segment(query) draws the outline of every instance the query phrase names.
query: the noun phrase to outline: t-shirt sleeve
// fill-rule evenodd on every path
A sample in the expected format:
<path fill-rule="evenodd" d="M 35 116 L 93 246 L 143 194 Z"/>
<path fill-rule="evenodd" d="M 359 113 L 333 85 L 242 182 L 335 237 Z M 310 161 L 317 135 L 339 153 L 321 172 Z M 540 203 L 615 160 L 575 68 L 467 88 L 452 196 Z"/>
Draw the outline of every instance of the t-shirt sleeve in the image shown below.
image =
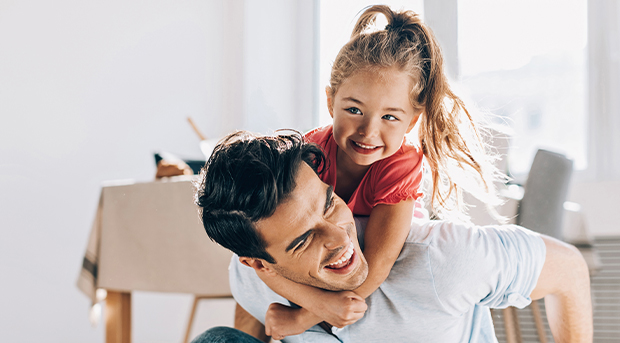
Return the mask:
<path fill-rule="evenodd" d="M 546 248 L 542 238 L 536 233 L 516 225 L 478 227 L 444 223 L 435 231 L 429 250 L 430 265 L 438 298 L 445 309 L 454 315 L 458 315 L 467 311 L 476 304 L 493 308 L 505 308 L 509 306 L 523 308 L 531 302 L 530 294 L 535 287 L 545 260 Z"/>
<path fill-rule="evenodd" d="M 322 127 L 316 128 L 304 134 L 304 140 L 309 143 L 313 143 L 317 144 L 323 148 L 326 146 L 326 142 L 330 135 L 332 131 L 331 129 L 331 125 L 327 125 Z"/>
<path fill-rule="evenodd" d="M 371 207 L 381 204 L 395 204 L 408 199 L 416 199 L 422 196 L 421 186 L 423 174 L 423 155 L 418 152 L 415 148 L 411 148 L 406 152 L 379 162 L 376 171 L 374 171 L 370 185 L 373 188 L 371 192 L 374 198 L 370 203 Z"/>

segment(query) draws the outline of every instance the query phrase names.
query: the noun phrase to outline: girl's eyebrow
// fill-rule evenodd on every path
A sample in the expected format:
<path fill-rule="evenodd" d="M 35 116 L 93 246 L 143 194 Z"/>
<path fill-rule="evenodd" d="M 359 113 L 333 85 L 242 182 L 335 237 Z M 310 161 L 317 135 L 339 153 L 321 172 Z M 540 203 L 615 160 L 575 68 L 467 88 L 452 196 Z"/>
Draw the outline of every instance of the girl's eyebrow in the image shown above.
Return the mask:
<path fill-rule="evenodd" d="M 405 111 L 403 109 L 394 107 L 391 107 L 383 109 L 390 112 L 400 112 L 405 113 Z"/>
<path fill-rule="evenodd" d="M 346 98 L 341 99 L 345 101 L 349 101 L 362 105 L 363 103 L 363 102 L 355 98 L 351 97 L 344 97 Z"/>

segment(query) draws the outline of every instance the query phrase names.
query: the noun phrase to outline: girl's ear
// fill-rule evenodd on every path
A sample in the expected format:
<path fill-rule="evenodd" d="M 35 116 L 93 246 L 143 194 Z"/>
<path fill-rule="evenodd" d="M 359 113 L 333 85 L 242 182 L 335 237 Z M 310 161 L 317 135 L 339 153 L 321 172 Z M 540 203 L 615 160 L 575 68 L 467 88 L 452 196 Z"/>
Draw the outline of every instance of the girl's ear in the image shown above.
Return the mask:
<path fill-rule="evenodd" d="M 331 88 L 330 86 L 326 86 L 326 90 L 325 88 L 327 99 L 327 106 L 331 117 L 333 118 L 333 100 L 331 94 Z"/>
<path fill-rule="evenodd" d="M 422 114 L 422 111 L 421 111 L 414 115 L 414 116 L 408 127 L 406 132 L 409 133 L 415 126 L 417 122 Z"/>
<path fill-rule="evenodd" d="M 275 270 L 271 267 L 269 263 L 261 259 L 246 257 L 239 257 L 239 261 L 243 264 L 252 268 L 258 273 L 260 272 L 265 273 L 269 275 L 274 275 L 276 274 Z"/>

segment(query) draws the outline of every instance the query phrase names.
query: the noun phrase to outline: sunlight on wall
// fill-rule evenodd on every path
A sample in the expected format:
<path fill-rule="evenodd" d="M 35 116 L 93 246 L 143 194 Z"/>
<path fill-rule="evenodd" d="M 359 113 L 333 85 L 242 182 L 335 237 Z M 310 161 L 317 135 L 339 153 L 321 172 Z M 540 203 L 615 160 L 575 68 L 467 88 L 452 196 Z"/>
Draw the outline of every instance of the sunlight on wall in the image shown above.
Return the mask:
<path fill-rule="evenodd" d="M 553 0 L 525 0 L 516 2 L 487 0 L 471 0 L 459 3 L 459 56 L 462 77 L 490 71 L 516 69 L 525 66 L 535 56 L 560 53 L 567 54 L 580 53 L 587 45 L 586 1 L 578 0 L 565 1 Z"/>

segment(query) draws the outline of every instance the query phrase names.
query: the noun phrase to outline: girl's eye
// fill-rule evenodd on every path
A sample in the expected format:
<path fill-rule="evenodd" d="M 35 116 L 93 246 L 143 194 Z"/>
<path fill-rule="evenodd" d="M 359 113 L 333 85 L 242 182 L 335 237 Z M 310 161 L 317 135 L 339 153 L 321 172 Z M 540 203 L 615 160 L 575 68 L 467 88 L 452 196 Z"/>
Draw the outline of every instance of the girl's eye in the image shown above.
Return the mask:
<path fill-rule="evenodd" d="M 362 114 L 362 113 L 358 108 L 352 107 L 351 108 L 347 108 L 346 111 L 348 111 L 353 114 Z"/>
<path fill-rule="evenodd" d="M 398 120 L 399 119 L 392 115 L 387 114 L 389 115 L 384 115 L 382 118 L 387 120 L 390 121 Z"/>

